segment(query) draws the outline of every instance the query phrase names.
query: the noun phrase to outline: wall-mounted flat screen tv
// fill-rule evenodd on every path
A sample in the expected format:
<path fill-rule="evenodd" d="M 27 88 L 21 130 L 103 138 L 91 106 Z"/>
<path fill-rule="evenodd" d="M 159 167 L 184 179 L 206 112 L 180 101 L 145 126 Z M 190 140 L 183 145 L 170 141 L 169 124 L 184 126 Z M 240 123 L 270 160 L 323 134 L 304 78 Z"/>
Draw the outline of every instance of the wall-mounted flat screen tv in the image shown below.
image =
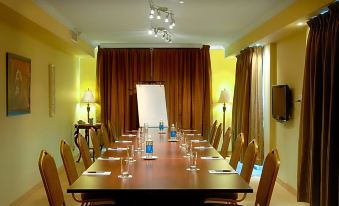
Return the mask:
<path fill-rule="evenodd" d="M 288 86 L 289 85 L 273 85 L 272 88 L 272 117 L 278 121 L 280 122 L 284 122 L 289 120 L 291 116 L 291 92 Z"/>

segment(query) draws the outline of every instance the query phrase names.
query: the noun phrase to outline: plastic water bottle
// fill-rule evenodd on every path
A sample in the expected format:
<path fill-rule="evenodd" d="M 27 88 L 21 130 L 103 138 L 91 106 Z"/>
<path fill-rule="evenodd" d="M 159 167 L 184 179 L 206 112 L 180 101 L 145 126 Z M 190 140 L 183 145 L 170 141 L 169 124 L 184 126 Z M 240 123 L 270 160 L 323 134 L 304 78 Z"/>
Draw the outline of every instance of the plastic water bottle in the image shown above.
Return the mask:
<path fill-rule="evenodd" d="M 150 134 L 149 136 L 148 134 L 148 137 L 146 141 L 146 151 L 145 149 L 146 153 L 146 157 L 148 158 L 152 158 L 153 154 L 153 141 Z"/>
<path fill-rule="evenodd" d="M 159 123 L 159 131 L 162 132 L 163 132 L 164 128 L 164 124 L 162 118 Z"/>
<path fill-rule="evenodd" d="M 170 135 L 171 139 L 175 139 L 176 137 L 176 129 L 174 124 L 172 124 L 170 131 Z"/>

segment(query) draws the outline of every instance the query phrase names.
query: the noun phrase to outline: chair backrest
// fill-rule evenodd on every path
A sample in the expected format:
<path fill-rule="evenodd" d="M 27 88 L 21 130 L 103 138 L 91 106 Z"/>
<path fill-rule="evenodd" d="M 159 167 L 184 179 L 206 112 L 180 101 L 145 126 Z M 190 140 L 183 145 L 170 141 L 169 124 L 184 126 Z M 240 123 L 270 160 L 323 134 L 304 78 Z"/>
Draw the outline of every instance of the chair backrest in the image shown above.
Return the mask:
<path fill-rule="evenodd" d="M 94 162 L 92 162 L 89 149 L 86 139 L 79 133 L 78 136 L 78 141 L 79 149 L 81 154 L 81 158 L 82 157 L 85 169 L 88 169 L 91 165 Z"/>
<path fill-rule="evenodd" d="M 230 162 L 229 164 L 235 169 L 237 168 L 238 162 L 240 159 L 240 157 L 241 155 L 244 142 L 244 140 L 243 133 L 240 133 L 237 138 L 235 142 L 234 146 L 230 160 Z"/>
<path fill-rule="evenodd" d="M 110 136 L 108 136 L 110 142 L 114 142 L 116 141 L 115 137 L 116 133 L 113 129 L 115 128 L 113 128 L 110 120 L 108 120 L 107 125 L 106 129 L 107 127 L 108 134 L 110 134 Z"/>
<path fill-rule="evenodd" d="M 61 185 L 56 166 L 54 159 L 47 151 L 43 150 L 42 150 L 40 154 L 39 161 L 38 163 L 40 172 L 44 185 L 47 196 L 48 197 L 49 205 L 54 206 L 66 205 L 65 202 Z"/>
<path fill-rule="evenodd" d="M 214 139 L 212 143 L 212 146 L 217 150 L 219 145 L 220 139 L 222 135 L 222 123 L 220 123 L 215 133 Z"/>
<path fill-rule="evenodd" d="M 101 156 L 100 144 L 98 136 L 96 131 L 92 128 L 91 127 L 89 131 L 91 139 L 94 151 L 95 158 L 97 158 Z"/>
<path fill-rule="evenodd" d="M 213 143 L 216 131 L 217 123 L 218 123 L 217 120 L 215 120 L 211 127 L 209 137 L 208 136 L 209 139 L 208 140 L 211 145 L 213 144 L 211 143 Z"/>
<path fill-rule="evenodd" d="M 225 133 L 223 137 L 223 142 L 220 154 L 221 154 L 221 155 L 224 159 L 227 155 L 227 153 L 230 141 L 232 135 L 232 131 L 231 127 L 228 127 L 228 128 Z"/>
<path fill-rule="evenodd" d="M 250 181 L 251 177 L 256 159 L 257 155 L 258 148 L 256 144 L 254 138 L 248 145 L 244 155 L 242 169 L 240 175 L 248 184 Z"/>
<path fill-rule="evenodd" d="M 65 170 L 67 177 L 69 185 L 73 184 L 78 177 L 78 173 L 76 168 L 75 163 L 71 149 L 69 145 L 65 140 L 61 140 L 60 147 L 60 152 Z"/>
<path fill-rule="evenodd" d="M 108 136 L 107 127 L 104 125 L 102 125 L 101 128 L 102 137 L 104 146 L 106 149 L 110 147 L 110 141 Z"/>
<path fill-rule="evenodd" d="M 259 183 L 258 188 L 256 195 L 256 198 L 255 205 L 265 206 L 269 206 L 273 190 L 277 176 L 279 169 L 280 165 L 280 161 L 279 157 L 278 152 L 275 148 L 267 155 L 264 162 L 263 169 Z"/>

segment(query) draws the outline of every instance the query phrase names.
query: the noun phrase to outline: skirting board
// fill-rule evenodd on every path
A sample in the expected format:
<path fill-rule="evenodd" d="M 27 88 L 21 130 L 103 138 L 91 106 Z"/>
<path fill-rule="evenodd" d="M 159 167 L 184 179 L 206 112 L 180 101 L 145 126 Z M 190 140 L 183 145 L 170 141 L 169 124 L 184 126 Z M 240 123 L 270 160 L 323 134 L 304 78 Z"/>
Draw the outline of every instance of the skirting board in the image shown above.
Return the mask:
<path fill-rule="evenodd" d="M 297 196 L 297 190 L 295 189 L 287 183 L 282 180 L 278 177 L 277 178 L 276 182 L 280 184 L 278 185 L 280 185 L 288 191 L 292 193 L 293 195 Z"/>

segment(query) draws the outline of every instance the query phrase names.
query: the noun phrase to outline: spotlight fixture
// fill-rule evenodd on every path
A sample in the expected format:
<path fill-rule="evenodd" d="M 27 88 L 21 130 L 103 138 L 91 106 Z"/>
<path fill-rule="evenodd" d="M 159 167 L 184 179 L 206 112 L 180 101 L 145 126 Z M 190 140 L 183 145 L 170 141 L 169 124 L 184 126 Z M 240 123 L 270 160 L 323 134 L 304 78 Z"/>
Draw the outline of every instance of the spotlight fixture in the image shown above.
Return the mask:
<path fill-rule="evenodd" d="M 157 37 L 159 36 L 167 42 L 170 43 L 172 43 L 172 35 L 166 28 L 162 27 L 154 27 L 152 25 L 148 31 L 149 36 L 150 35 L 154 34 L 154 37 L 158 38 Z"/>
<path fill-rule="evenodd" d="M 166 7 L 155 5 L 152 0 L 149 0 L 149 1 L 150 8 L 149 19 L 153 20 L 152 19 L 160 20 L 163 19 L 162 17 L 164 17 L 164 21 L 166 23 L 168 23 L 168 27 L 172 29 L 175 25 L 175 21 L 173 12 L 169 9 Z M 154 14 L 155 15 L 156 13 L 156 18 L 155 18 Z"/>

